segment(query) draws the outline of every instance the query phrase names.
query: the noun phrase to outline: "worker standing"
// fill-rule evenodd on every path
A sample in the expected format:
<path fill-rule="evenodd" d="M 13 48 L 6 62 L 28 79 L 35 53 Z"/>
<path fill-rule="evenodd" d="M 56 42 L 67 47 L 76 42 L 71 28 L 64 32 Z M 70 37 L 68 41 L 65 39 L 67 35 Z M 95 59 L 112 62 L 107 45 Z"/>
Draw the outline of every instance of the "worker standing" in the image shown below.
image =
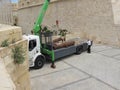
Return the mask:
<path fill-rule="evenodd" d="M 88 39 L 87 43 L 88 45 L 88 47 L 87 52 L 90 53 L 91 53 L 91 51 L 92 41 Z"/>

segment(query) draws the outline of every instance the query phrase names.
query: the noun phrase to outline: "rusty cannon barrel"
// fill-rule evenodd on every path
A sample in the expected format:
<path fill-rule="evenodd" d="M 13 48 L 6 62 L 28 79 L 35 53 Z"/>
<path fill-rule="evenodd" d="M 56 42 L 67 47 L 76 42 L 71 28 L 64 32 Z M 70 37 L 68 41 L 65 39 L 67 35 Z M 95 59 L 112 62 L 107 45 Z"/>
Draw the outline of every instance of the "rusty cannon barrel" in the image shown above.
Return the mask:
<path fill-rule="evenodd" d="M 55 39 L 54 38 L 53 43 L 55 43 L 61 41 L 63 42 L 63 39 L 60 37 Z"/>
<path fill-rule="evenodd" d="M 59 43 L 55 43 L 53 44 L 53 48 L 54 50 L 57 49 L 63 48 L 71 46 L 75 44 L 75 41 L 66 41 L 68 42 Z"/>

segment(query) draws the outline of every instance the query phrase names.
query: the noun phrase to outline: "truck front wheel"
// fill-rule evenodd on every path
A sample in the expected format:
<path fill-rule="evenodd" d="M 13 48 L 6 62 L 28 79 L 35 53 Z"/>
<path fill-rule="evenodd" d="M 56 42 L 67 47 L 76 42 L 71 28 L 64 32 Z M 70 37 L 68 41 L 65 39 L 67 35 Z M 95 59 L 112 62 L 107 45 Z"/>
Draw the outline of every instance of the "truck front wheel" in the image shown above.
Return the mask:
<path fill-rule="evenodd" d="M 35 61 L 35 66 L 34 67 L 35 69 L 39 69 L 43 67 L 45 62 L 45 60 L 42 56 L 38 56 Z"/>

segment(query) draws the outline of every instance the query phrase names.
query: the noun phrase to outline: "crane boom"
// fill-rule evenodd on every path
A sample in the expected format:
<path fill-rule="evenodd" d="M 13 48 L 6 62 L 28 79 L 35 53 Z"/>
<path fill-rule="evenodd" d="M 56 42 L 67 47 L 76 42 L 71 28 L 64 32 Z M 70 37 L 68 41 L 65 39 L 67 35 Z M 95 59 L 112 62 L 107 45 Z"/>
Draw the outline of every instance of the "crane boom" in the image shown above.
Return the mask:
<path fill-rule="evenodd" d="M 42 7 L 38 17 L 33 28 L 33 31 L 35 35 L 39 35 L 39 33 L 41 29 L 41 24 L 45 15 L 45 13 L 48 7 L 50 0 L 45 0 L 45 1 Z"/>

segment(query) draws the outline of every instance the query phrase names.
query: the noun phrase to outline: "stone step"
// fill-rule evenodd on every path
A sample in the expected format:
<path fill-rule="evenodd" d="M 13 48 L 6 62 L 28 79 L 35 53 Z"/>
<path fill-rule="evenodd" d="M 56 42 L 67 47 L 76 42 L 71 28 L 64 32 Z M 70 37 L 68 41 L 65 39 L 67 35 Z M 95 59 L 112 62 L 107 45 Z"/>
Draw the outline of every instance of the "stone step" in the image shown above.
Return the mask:
<path fill-rule="evenodd" d="M 6 40 L 8 40 L 9 44 L 14 43 L 12 42 L 16 42 L 22 39 L 22 31 L 20 27 L 13 26 L 0 24 L 0 47 L 3 41 L 4 42 Z"/>

